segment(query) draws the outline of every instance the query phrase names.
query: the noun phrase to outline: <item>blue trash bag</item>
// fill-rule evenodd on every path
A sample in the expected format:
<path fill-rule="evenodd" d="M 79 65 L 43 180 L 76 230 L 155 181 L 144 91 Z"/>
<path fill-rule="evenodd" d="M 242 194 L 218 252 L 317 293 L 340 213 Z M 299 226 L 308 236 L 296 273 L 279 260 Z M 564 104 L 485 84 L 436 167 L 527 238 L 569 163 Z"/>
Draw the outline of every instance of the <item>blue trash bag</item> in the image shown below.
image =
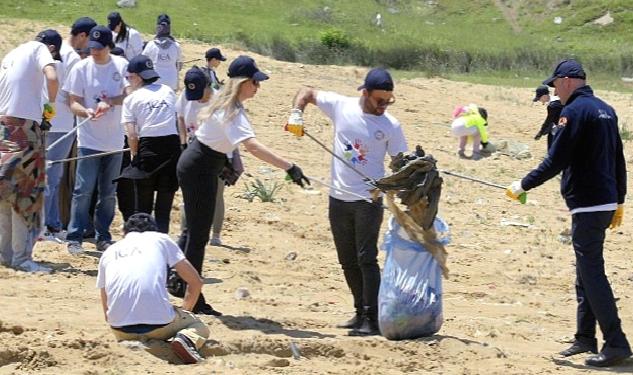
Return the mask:
<path fill-rule="evenodd" d="M 379 293 L 378 302 L 379 306 L 378 317 L 380 332 L 386 338 L 392 340 L 410 339 L 432 335 L 439 331 L 443 323 L 442 300 L 442 270 L 435 259 L 422 244 L 412 241 L 392 216 L 389 223 L 389 228 L 384 238 L 382 249 L 387 252 Z M 448 225 L 440 218 L 436 216 L 434 227 L 437 233 L 439 242 L 446 246 L 450 240 Z"/>

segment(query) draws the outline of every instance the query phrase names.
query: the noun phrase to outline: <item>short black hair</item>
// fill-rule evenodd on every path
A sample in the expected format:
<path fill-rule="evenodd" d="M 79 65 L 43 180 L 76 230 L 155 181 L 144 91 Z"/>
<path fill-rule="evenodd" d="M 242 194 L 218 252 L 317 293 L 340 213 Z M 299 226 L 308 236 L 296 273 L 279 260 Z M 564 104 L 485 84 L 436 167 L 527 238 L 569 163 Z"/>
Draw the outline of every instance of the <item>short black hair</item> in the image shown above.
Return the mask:
<path fill-rule="evenodd" d="M 483 117 L 486 121 L 488 117 L 488 115 L 487 110 L 483 107 L 478 107 L 478 111 L 482 118 Z"/>
<path fill-rule="evenodd" d="M 124 225 L 124 233 L 127 234 L 131 232 L 137 232 L 141 233 L 147 231 L 158 231 L 157 223 L 152 215 L 145 213 L 137 213 L 130 216 Z"/>

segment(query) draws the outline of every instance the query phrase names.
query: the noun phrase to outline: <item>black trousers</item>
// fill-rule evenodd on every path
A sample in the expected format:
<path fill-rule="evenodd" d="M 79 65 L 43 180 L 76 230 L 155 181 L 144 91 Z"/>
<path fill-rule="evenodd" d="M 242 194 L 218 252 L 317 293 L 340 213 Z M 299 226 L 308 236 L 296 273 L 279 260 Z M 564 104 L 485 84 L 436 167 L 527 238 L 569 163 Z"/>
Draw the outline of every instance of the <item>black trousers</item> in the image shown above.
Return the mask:
<path fill-rule="evenodd" d="M 135 211 L 134 182 L 129 179 L 120 179 L 117 183 L 117 202 L 118 208 L 123 218 L 124 223 Z M 131 159 L 129 152 L 124 152 L 122 158 L 121 172 L 130 165 Z M 125 136 L 124 143 L 124 148 L 129 148 L 127 136 Z"/>
<path fill-rule="evenodd" d="M 378 301 L 378 294 L 380 283 L 380 271 L 377 261 L 377 245 L 380 227 L 383 219 L 382 201 L 371 203 L 363 201 L 346 202 L 330 197 L 329 202 L 329 219 L 339 262 L 343 270 L 344 276 L 354 298 L 354 306 L 358 312 L 364 307 L 368 307 L 373 310 L 377 309 Z"/>
<path fill-rule="evenodd" d="M 209 240 L 209 234 L 212 224 L 215 208 L 215 199 L 217 192 L 218 177 L 227 161 L 226 155 L 211 149 L 194 138 L 180 157 L 177 166 L 177 174 L 183 197 L 185 209 L 185 216 L 188 229 L 188 233 L 183 250 L 186 257 L 198 272 L 202 275 L 202 268 L 205 252 L 205 247 Z M 201 293 L 197 305 L 204 304 L 204 298 Z"/>
<path fill-rule="evenodd" d="M 609 225 L 613 216 L 613 211 L 578 213 L 572 215 L 572 238 L 576 259 L 577 326 L 576 339 L 582 342 L 591 343 L 595 342 L 596 326 L 597 321 L 603 334 L 605 342 L 603 351 L 611 349 L 622 350 L 630 350 L 629 344 L 621 328 L 621 323 L 611 287 L 605 273 L 603 253 L 603 246 L 605 238 L 605 232 Z"/>
<path fill-rule="evenodd" d="M 154 215 L 159 231 L 163 233 L 169 233 L 170 214 L 175 193 L 169 183 L 170 176 L 166 176 L 168 172 L 159 171 L 149 178 L 140 180 L 127 180 L 133 181 L 134 199 L 134 212 L 142 212 Z"/>

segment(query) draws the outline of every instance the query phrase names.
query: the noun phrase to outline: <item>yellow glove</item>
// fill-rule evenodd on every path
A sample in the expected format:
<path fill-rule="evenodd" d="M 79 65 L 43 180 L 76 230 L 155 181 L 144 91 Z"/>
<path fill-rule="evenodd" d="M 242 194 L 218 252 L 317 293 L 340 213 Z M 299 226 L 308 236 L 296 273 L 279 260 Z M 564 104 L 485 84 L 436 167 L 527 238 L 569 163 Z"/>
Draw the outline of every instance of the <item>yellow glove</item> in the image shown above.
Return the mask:
<path fill-rule="evenodd" d="M 614 229 L 620 226 L 622 223 L 623 218 L 624 214 L 624 209 L 623 204 L 618 204 L 618 205 L 613 216 L 609 227 L 610 229 Z"/>
<path fill-rule="evenodd" d="M 55 116 L 56 114 L 54 103 L 46 103 L 45 105 L 44 103 L 43 117 L 45 120 L 50 122 Z"/>
<path fill-rule="evenodd" d="M 517 180 L 518 181 L 514 181 L 511 185 L 507 187 L 506 192 L 506 196 L 507 196 L 512 199 L 518 201 L 522 204 L 526 204 L 527 195 L 523 189 L 521 185 L 521 181 Z"/>
<path fill-rule="evenodd" d="M 292 109 L 292 110 L 286 125 L 284 128 L 285 130 L 290 132 L 296 136 L 300 137 L 304 135 L 304 124 L 302 116 L 302 110 L 298 109 Z"/>

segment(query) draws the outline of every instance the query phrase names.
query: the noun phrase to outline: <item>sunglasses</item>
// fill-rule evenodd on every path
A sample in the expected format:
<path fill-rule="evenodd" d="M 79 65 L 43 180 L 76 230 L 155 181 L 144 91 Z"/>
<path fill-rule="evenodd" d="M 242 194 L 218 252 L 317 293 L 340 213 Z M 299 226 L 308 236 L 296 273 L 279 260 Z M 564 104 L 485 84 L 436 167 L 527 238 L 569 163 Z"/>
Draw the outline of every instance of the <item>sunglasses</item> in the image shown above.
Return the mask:
<path fill-rule="evenodd" d="M 257 87 L 261 86 L 260 85 L 260 81 L 254 80 L 252 80 L 252 84 Z"/>
<path fill-rule="evenodd" d="M 381 99 L 376 99 L 370 96 L 371 98 L 375 100 L 376 104 L 380 107 L 389 106 L 393 105 L 396 101 L 395 97 L 392 96 L 392 97 L 388 99 L 384 99 L 380 98 Z"/>

